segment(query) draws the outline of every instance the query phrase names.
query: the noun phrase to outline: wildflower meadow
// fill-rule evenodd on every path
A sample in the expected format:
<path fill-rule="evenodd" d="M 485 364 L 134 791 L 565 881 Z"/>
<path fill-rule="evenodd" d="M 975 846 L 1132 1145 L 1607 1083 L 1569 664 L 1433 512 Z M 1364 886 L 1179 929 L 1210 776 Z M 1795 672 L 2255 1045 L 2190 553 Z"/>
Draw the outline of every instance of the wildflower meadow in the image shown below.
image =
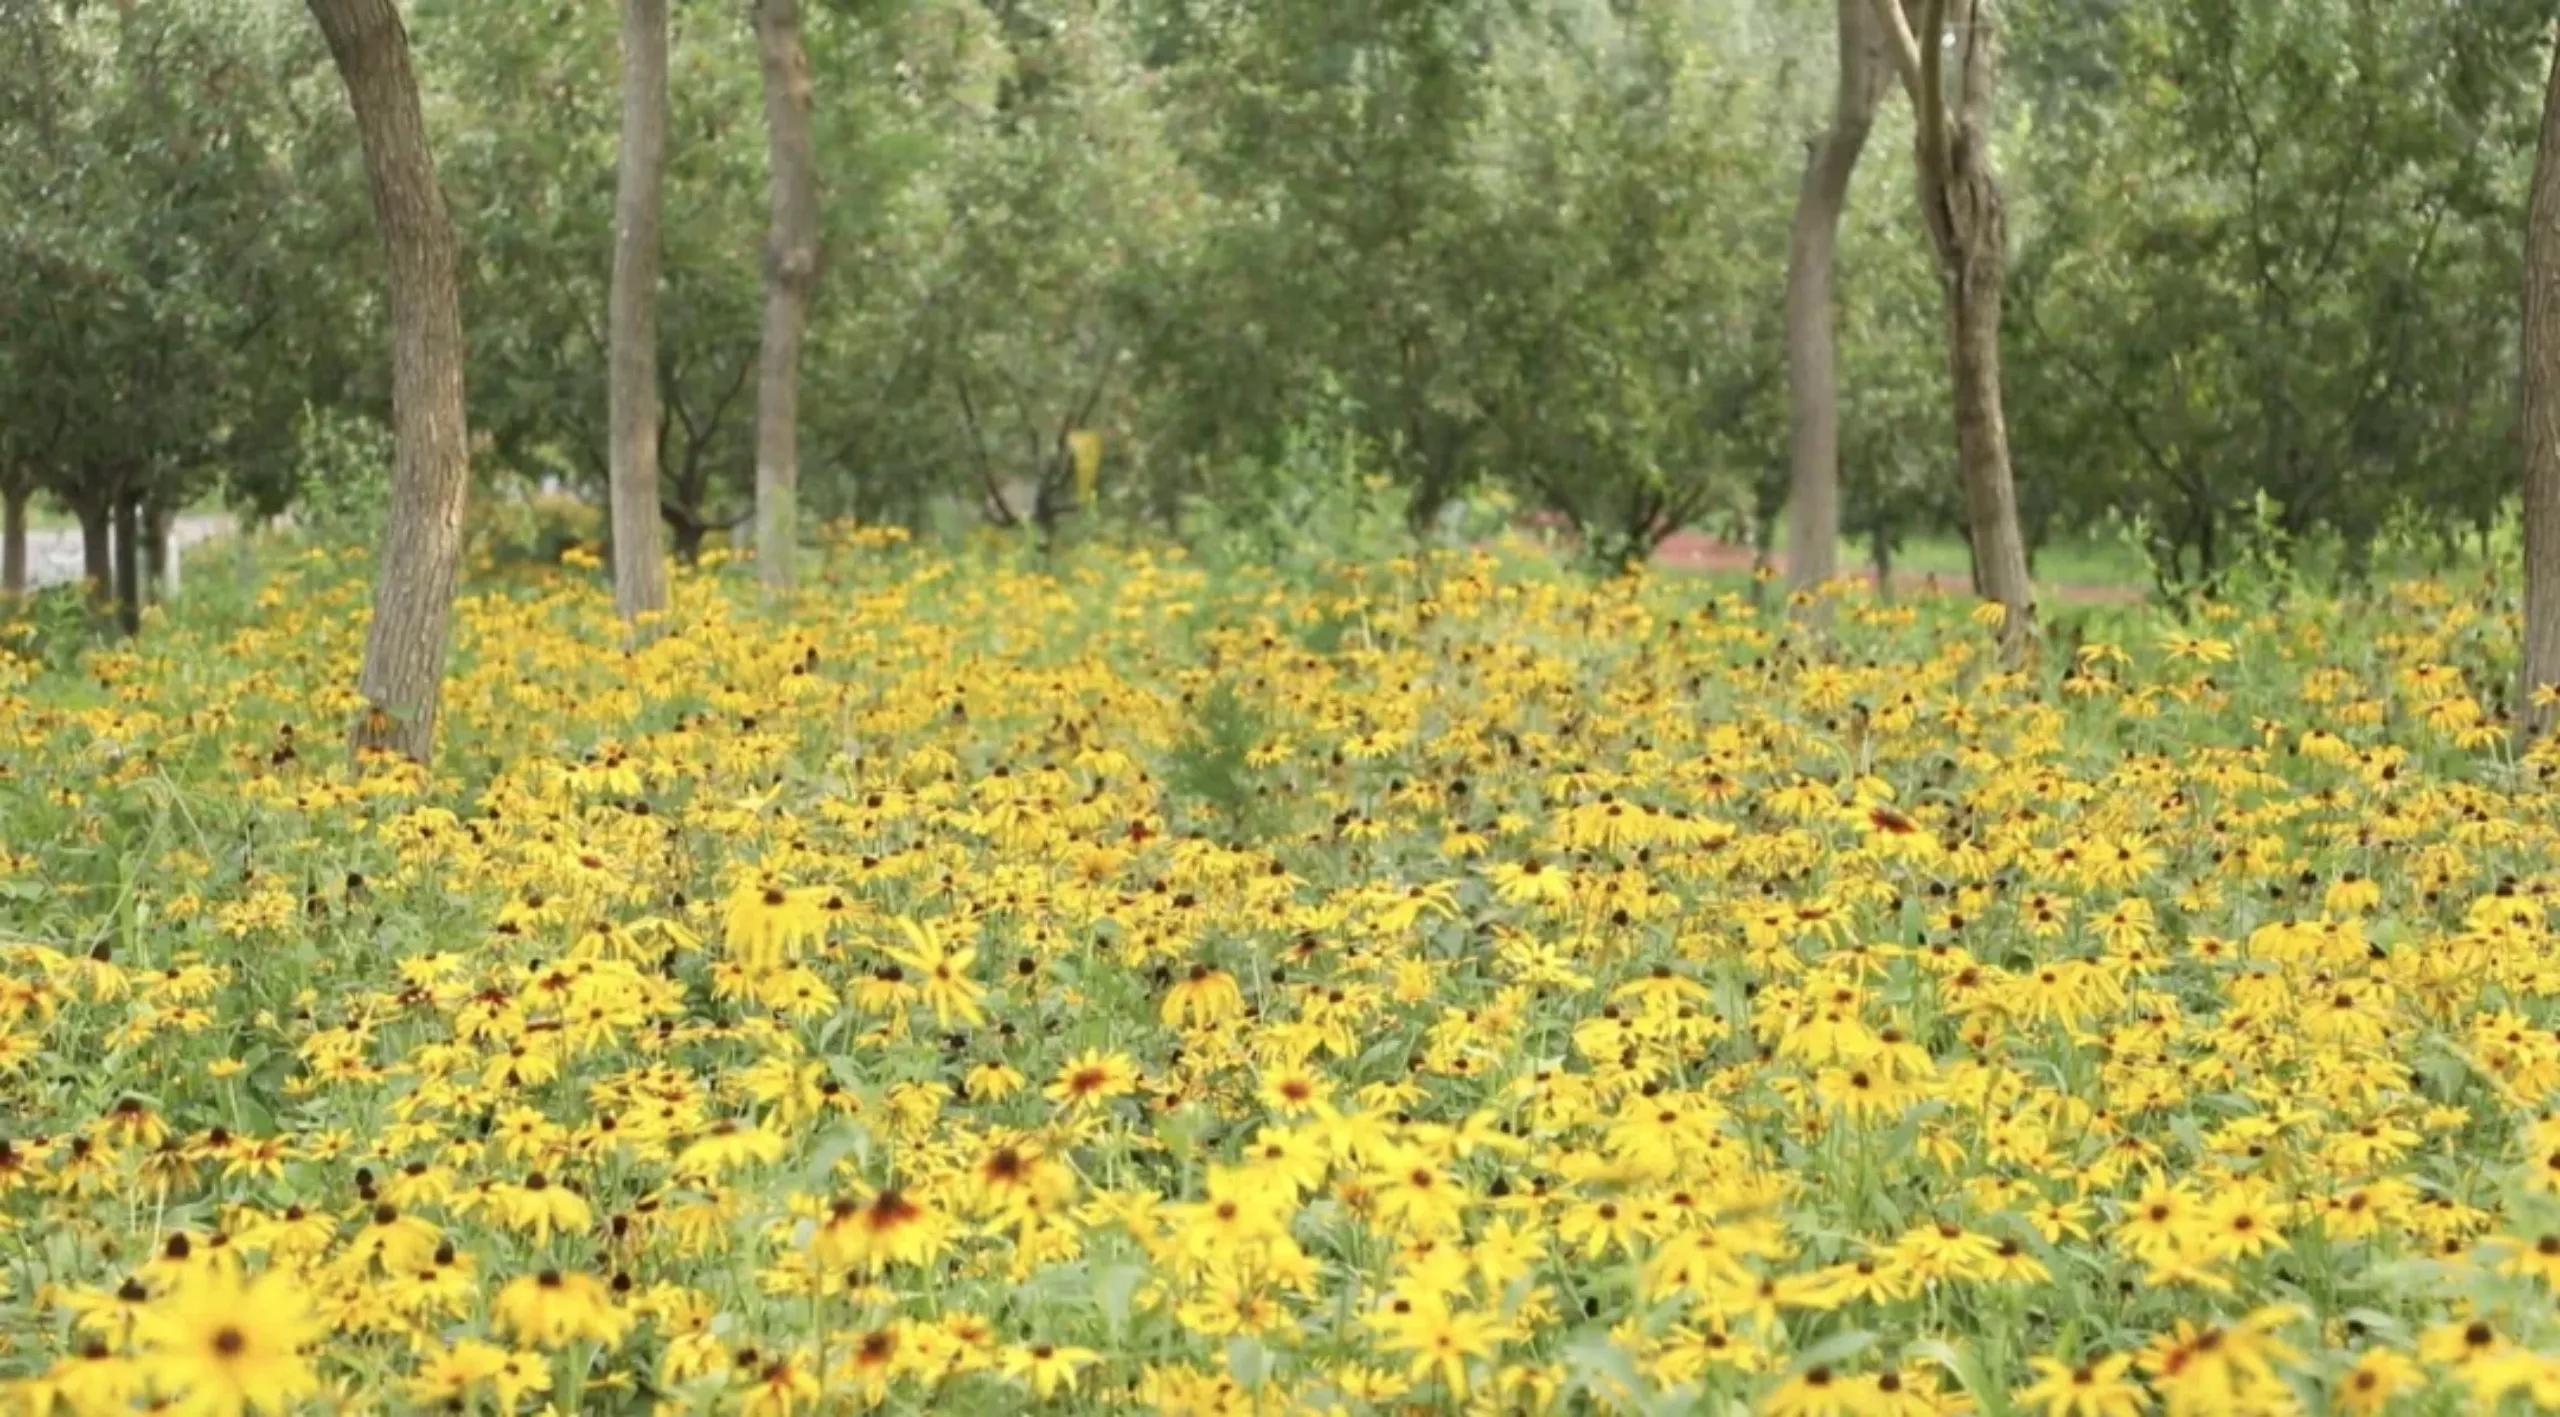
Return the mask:
<path fill-rule="evenodd" d="M 1737 580 L 1572 574 L 1512 543 L 1281 573 L 1203 568 L 1169 547 L 1009 555 L 850 532 L 786 599 L 718 567 L 681 576 L 658 632 L 627 637 L 597 576 L 575 563 L 467 588 L 433 770 L 341 748 L 366 584 L 333 552 L 279 557 L 252 597 L 176 607 L 141 641 L 0 661 L 0 1411 L 21 1412 L 903 1412 L 2024 1414 L 2482 1412 L 2560 1402 L 2560 1145 L 2552 748 L 2520 749 L 2480 696 L 2512 672 L 2513 609 L 2483 583 L 2412 582 L 2350 600 L 2098 610 L 2007 668 L 1985 609 L 1840 583 L 1797 605 Z"/>

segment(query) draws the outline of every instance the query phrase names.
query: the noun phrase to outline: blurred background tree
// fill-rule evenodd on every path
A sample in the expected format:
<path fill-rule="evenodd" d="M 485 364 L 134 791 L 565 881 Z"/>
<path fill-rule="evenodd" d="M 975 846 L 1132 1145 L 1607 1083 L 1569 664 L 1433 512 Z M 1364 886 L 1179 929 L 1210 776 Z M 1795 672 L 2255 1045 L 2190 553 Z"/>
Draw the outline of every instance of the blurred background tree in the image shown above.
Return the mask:
<path fill-rule="evenodd" d="M 1425 532 L 1488 502 L 1550 515 L 1605 566 L 1686 527 L 1777 551 L 1788 465 L 1782 322 L 1787 238 L 1807 148 L 1830 118 L 1837 12 L 1830 0 L 804 0 L 825 259 L 801 365 L 800 498 L 811 524 L 833 517 L 1077 536 L 1199 528 L 1212 508 L 1304 506 L 1267 488 L 1346 448 Z M 2475 543 L 2512 505 L 2520 226 L 2550 17 L 2535 0 L 2009 0 L 1994 136 L 2009 209 L 2008 418 L 2026 540 L 2039 558 L 2110 523 L 2136 529 L 2164 586 L 2211 585 L 2264 522 L 2359 569 L 2386 538 Z M 216 502 L 266 516 L 304 503 L 307 480 L 361 477 L 342 454 L 386 415 L 364 183 L 323 49 L 304 16 L 257 0 L 0 0 L 0 493 L 27 515 L 105 527 L 130 502 L 144 527 Z M 619 86 L 614 7 L 514 0 L 413 0 L 405 6 L 440 172 L 462 240 L 479 510 L 604 502 L 606 334 Z M 659 347 L 663 515 L 677 556 L 723 544 L 751 510 L 766 158 L 754 33 L 729 0 L 673 0 Z M 1842 523 L 1847 559 L 1884 560 L 1962 532 L 1937 287 L 1912 209 L 1910 105 L 1889 88 L 1843 215 L 1837 267 Z M 566 538 L 601 541 L 600 518 L 549 510 Z"/>

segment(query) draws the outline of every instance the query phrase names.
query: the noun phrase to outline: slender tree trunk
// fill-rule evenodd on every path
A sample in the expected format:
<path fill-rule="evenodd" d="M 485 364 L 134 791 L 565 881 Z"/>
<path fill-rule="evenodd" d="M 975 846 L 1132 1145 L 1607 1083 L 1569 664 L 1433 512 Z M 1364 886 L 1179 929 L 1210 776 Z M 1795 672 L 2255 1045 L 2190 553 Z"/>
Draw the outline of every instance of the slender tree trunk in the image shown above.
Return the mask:
<path fill-rule="evenodd" d="M 766 295 L 760 356 L 756 445 L 756 549 L 761 580 L 769 589 L 788 589 L 795 579 L 798 481 L 797 434 L 798 365 L 809 301 L 816 282 L 819 256 L 809 73 L 801 38 L 797 0 L 754 0 L 753 16 L 760 56 L 768 137 L 771 232 L 764 262 Z"/>
<path fill-rule="evenodd" d="M 1924 0 L 1916 35 L 1897 0 L 1875 0 L 1914 106 L 1918 199 L 1939 269 L 1946 305 L 1946 339 L 1976 593 L 2004 607 L 2001 643 L 2005 657 L 2017 658 L 2033 634 L 2033 608 L 2002 401 L 1999 331 L 2005 288 L 2005 206 L 1989 152 L 1992 98 L 1997 75 L 1998 38 L 1991 0 L 1951 0 L 1935 0 Z M 1956 92 L 1950 104 L 1944 70 L 1950 38 L 1956 59 Z"/>
<path fill-rule="evenodd" d="M 623 11 L 622 126 L 610 305 L 609 474 L 615 603 L 627 623 L 666 609 L 667 594 L 659 508 L 660 415 L 657 385 L 657 298 L 663 182 L 668 147 L 667 0 L 625 0 Z"/>
<path fill-rule="evenodd" d="M 372 203 L 385 250 L 393 342 L 394 479 L 359 690 L 365 706 L 350 735 L 357 754 L 384 749 L 423 763 L 431 756 L 470 477 L 455 233 L 435 178 L 405 31 L 394 0 L 307 0 L 347 89 L 366 158 Z"/>
<path fill-rule="evenodd" d="M 75 502 L 74 511 L 80 525 L 82 548 L 82 572 L 86 598 L 92 613 L 103 618 L 112 595 L 111 498 L 89 494 Z"/>
<path fill-rule="evenodd" d="M 143 513 L 142 568 L 145 593 L 154 601 L 166 601 L 175 592 L 175 561 L 172 554 L 174 511 L 164 500 L 152 499 L 145 505 Z"/>
<path fill-rule="evenodd" d="M 2555 49 L 2531 184 L 2524 247 L 2525 284 L 2522 315 L 2522 399 L 2524 462 L 2524 584 L 2523 666 L 2518 708 L 2529 731 L 2538 734 L 2551 726 L 2553 708 L 2535 703 L 2536 694 L 2560 684 L 2560 49 Z"/>
<path fill-rule="evenodd" d="M 114 502 L 113 575 L 118 628 L 129 637 L 139 634 L 141 603 L 141 551 L 142 531 L 141 496 L 127 491 L 117 496 Z"/>
<path fill-rule="evenodd" d="M 15 597 L 26 592 L 28 577 L 28 509 L 32 490 L 20 484 L 6 489 L 4 507 L 0 507 L 0 592 Z"/>
<path fill-rule="evenodd" d="M 1785 312 L 1791 422 L 1791 473 L 1788 509 L 1789 585 L 1797 590 L 1817 586 L 1836 575 L 1840 516 L 1836 342 L 1833 275 L 1839 223 L 1853 172 L 1870 130 L 1888 73 L 1870 0 L 1838 0 L 1838 80 L 1832 124 L 1813 147 L 1800 190 L 1790 247 Z"/>

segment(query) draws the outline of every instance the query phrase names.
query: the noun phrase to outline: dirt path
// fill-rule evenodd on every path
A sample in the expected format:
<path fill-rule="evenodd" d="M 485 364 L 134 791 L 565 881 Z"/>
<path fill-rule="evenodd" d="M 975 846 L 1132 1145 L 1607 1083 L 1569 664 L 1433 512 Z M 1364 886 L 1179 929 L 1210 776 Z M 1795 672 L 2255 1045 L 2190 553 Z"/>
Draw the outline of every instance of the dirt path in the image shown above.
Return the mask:
<path fill-rule="evenodd" d="M 80 530 L 75 526 L 31 528 L 27 533 L 28 575 L 30 586 L 65 584 L 79 579 L 83 560 Z M 230 532 L 234 520 L 222 512 L 180 516 L 172 523 L 170 540 L 173 553 L 183 566 L 185 550 L 212 538 Z"/>
<path fill-rule="evenodd" d="M 1749 574 L 1758 558 L 1750 547 L 1723 541 L 1694 530 L 1682 530 L 1665 539 L 1656 549 L 1653 564 L 1665 568 L 1708 573 Z M 2038 581 L 2035 592 L 2041 598 L 2076 604 L 2136 604 L 2147 598 L 2142 588 L 2126 585 L 2059 584 Z M 1971 587 L 1963 577 L 1897 570 L 1892 579 L 1896 593 L 1971 593 Z M 1843 567 L 1865 578 L 1873 574 L 1867 566 Z M 1781 553 L 1772 564 L 1783 575 L 1787 562 Z"/>

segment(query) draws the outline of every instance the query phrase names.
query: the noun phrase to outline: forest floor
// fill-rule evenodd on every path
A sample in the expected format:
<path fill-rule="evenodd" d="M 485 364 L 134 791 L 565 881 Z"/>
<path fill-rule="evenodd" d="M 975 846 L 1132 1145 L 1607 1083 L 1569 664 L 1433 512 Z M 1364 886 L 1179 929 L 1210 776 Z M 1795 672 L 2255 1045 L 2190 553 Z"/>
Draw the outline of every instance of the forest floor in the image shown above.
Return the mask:
<path fill-rule="evenodd" d="M 1750 574 L 1759 557 L 1751 546 L 1723 540 L 1692 528 L 1672 534 L 1657 547 L 1653 563 L 1662 568 L 1710 574 Z M 2146 589 L 2133 583 L 2053 582 L 2038 579 L 2037 594 L 2042 598 L 2076 604 L 2133 604 L 2146 599 Z M 1963 573 L 1950 574 L 1934 568 L 1896 569 L 1891 580 L 1897 594 L 1970 593 L 1970 583 Z M 1871 563 L 1843 561 L 1843 565 L 1872 580 Z M 1785 552 L 1772 553 L 1772 568 L 1783 575 L 1787 565 Z"/>

